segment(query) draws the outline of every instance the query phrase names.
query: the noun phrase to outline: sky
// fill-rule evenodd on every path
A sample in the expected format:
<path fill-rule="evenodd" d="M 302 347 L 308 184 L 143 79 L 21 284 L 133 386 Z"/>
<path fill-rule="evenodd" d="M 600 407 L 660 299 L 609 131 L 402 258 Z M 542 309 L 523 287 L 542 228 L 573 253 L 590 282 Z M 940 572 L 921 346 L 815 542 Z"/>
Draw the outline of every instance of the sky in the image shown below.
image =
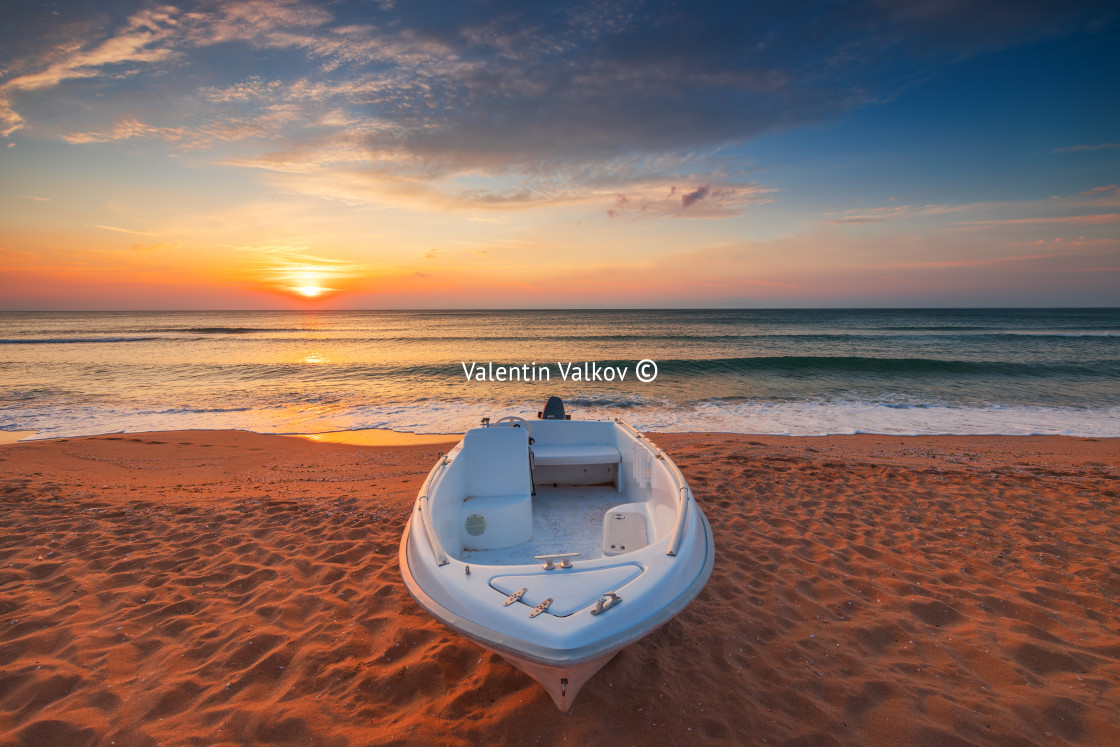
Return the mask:
<path fill-rule="evenodd" d="M 648 1 L 537 3 L 497 0 L 310 2 L 218 1 L 166 4 L 103 0 L 11 4 L 0 37 L 0 309 L 490 308 L 1120 306 L 1120 15 L 1114 3 L 949 0 L 755 3 Z"/>

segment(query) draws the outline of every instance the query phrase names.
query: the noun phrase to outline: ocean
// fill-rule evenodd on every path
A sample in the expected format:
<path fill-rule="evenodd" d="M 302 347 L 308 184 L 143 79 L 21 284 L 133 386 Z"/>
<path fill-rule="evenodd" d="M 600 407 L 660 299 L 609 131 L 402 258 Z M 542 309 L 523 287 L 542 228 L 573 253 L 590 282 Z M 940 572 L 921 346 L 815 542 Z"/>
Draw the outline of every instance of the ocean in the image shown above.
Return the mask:
<path fill-rule="evenodd" d="M 460 311 L 0 312 L 0 431 L 34 431 L 33 438 L 176 429 L 240 429 L 264 433 L 305 433 L 376 428 L 419 433 L 460 433 L 486 416 L 535 416 L 549 395 L 561 396 L 575 418 L 621 417 L 642 430 L 808 435 L 841 434 L 1059 434 L 1120 438 L 1120 309 L 1034 309 L 1026 310 L 824 310 Z M 639 369 L 640 360 L 656 363 L 656 379 L 639 381 Z"/>

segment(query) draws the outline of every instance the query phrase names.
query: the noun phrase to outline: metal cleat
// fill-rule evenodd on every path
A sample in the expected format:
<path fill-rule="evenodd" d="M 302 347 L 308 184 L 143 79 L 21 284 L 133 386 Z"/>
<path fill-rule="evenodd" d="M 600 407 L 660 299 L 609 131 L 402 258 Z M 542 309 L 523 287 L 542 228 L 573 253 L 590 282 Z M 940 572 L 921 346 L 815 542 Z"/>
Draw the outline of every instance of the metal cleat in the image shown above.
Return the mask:
<path fill-rule="evenodd" d="M 591 611 L 591 615 L 599 615 L 622 602 L 621 598 L 617 593 L 613 592 L 605 592 L 603 597 L 596 601 L 595 607 Z"/>
<path fill-rule="evenodd" d="M 545 561 L 542 567 L 545 570 L 553 570 L 557 568 L 572 568 L 572 560 L 581 554 L 577 552 L 575 553 L 568 553 L 534 556 L 536 560 L 540 560 Z"/>

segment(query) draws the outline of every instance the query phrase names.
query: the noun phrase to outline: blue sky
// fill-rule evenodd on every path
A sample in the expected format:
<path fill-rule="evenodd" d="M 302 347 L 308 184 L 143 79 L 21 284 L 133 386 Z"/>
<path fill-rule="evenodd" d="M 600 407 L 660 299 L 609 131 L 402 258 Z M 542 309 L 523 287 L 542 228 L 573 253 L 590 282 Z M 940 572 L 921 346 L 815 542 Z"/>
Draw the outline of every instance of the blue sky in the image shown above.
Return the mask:
<path fill-rule="evenodd" d="M 0 287 L 5 308 L 268 307 L 307 304 L 355 308 L 457 306 L 651 306 L 1114 305 L 1120 278 L 1120 112 L 1113 77 L 1120 64 L 1120 16 L 1106 3 L 787 3 L 772 7 L 719 3 L 273 3 L 240 0 L 220 3 L 56 3 L 20 5 L 0 32 L 1 222 Z"/>

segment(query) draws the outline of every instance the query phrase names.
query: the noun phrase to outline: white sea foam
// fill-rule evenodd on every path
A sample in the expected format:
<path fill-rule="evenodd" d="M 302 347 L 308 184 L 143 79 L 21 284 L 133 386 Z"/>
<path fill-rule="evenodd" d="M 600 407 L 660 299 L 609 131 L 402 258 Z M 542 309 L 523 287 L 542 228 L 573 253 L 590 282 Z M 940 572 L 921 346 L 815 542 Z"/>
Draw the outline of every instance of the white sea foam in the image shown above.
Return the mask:
<path fill-rule="evenodd" d="M 704 402 L 692 406 L 576 409 L 573 418 L 623 418 L 641 430 L 679 432 L 718 432 L 804 436 L 865 433 L 905 435 L 956 435 L 979 434 L 1019 435 L 1069 435 L 1120 438 L 1120 406 L 1093 410 L 1073 408 L 1005 406 L 971 407 L 907 406 L 854 402 Z M 354 418 L 350 427 L 373 427 L 424 433 L 455 432 L 477 425 L 480 415 L 522 414 L 532 418 L 537 408 L 521 409 L 481 408 L 472 402 L 469 412 L 462 412 L 460 406 L 445 404 L 428 409 L 410 408 L 393 412 L 368 412 Z"/>
<path fill-rule="evenodd" d="M 596 406 L 570 409 L 576 419 L 621 417 L 643 431 L 716 432 L 802 436 L 866 433 L 900 435 L 1069 435 L 1087 437 L 1120 437 L 1120 406 L 1093 409 L 1025 406 L 959 406 L 839 402 L 707 402 L 688 405 Z M 481 417 L 517 414 L 532 420 L 539 408 L 536 404 L 512 402 L 429 401 L 402 405 L 371 405 L 336 409 L 308 408 L 298 412 L 288 408 L 189 410 L 185 409 L 144 410 L 115 407 L 98 408 L 82 407 L 7 409 L 0 418 L 0 429 L 38 431 L 31 438 L 40 439 L 124 432 L 201 429 L 234 429 L 265 433 L 305 433 L 376 428 L 425 434 L 462 432 L 478 425 Z"/>
<path fill-rule="evenodd" d="M 1090 410 L 1074 408 L 1010 406 L 956 407 L 933 405 L 905 406 L 857 402 L 782 402 L 778 403 L 704 403 L 679 414 L 671 411 L 651 417 L 639 426 L 647 430 L 685 431 L 689 430 L 801 436 L 866 433 L 902 435 L 1067 435 L 1105 437 L 1120 437 L 1120 407 Z"/>
<path fill-rule="evenodd" d="M 1079 338 L 1098 337 L 1109 338 L 1120 337 L 1120 331 L 1113 330 L 1078 331 L 1054 330 L 1010 330 L 999 333 L 1014 336 L 1043 337 L 1058 337 Z"/>

